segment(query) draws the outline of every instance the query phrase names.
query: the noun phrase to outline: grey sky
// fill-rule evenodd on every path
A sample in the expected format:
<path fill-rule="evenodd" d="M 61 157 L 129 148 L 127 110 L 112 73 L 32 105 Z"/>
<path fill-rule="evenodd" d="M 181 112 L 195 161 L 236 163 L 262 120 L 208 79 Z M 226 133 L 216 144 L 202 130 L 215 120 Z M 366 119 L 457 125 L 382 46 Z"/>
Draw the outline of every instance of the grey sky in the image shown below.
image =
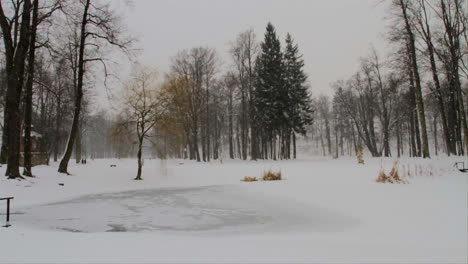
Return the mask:
<path fill-rule="evenodd" d="M 376 0 L 343 0 L 339 1 L 321 0 L 159 0 L 133 0 L 133 7 L 125 12 L 127 28 L 140 39 L 139 46 L 144 49 L 139 60 L 144 64 L 155 66 L 162 72 L 169 70 L 170 58 L 180 50 L 197 46 L 207 46 L 216 48 L 226 67 L 232 64 L 228 53 L 230 41 L 234 40 L 239 32 L 253 27 L 259 41 L 263 39 L 266 24 L 271 21 L 276 28 L 283 42 L 287 31 L 292 34 L 304 56 L 307 71 L 314 94 L 331 94 L 330 83 L 340 78 L 348 77 L 358 68 L 360 57 L 368 54 L 371 43 L 380 51 L 386 46 L 382 34 L 385 29 L 385 7 Z"/>

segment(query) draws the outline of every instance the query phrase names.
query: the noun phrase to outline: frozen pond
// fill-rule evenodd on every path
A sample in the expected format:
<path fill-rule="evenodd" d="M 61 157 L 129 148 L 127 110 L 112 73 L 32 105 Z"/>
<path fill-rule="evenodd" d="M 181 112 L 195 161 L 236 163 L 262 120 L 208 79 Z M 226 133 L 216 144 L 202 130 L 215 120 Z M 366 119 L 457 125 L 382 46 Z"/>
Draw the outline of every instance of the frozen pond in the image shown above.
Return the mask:
<path fill-rule="evenodd" d="M 20 209 L 24 213 L 15 217 L 17 223 L 39 229 L 51 229 L 75 232 L 157 232 L 217 232 L 237 233 L 242 232 L 300 231 L 305 229 L 320 232 L 328 232 L 341 231 L 357 224 L 356 220 L 321 208 L 299 203 L 293 200 L 267 196 L 261 193 L 250 190 L 242 186 L 208 186 L 208 187 L 174 188 L 128 191 L 124 192 L 90 195 L 70 200 Z"/>

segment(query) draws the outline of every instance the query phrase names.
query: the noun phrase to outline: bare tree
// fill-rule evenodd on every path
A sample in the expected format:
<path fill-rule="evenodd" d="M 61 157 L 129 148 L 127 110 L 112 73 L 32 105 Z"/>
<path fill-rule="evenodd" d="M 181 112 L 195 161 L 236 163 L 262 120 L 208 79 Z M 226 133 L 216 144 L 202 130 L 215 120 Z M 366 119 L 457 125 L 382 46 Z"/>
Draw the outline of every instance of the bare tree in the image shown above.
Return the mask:
<path fill-rule="evenodd" d="M 463 58 L 466 58 L 466 51 L 467 47 L 466 40 L 466 25 L 467 17 L 465 13 L 466 7 L 466 3 L 461 0 L 441 0 L 436 13 L 443 22 L 444 30 L 443 38 L 441 40 L 443 47 L 438 52 L 439 57 L 443 60 L 446 71 L 446 75 L 450 90 L 449 97 L 452 111 L 449 114 L 449 126 L 451 122 L 454 133 L 454 139 L 457 143 L 460 155 L 464 155 L 465 149 L 468 151 L 468 128 L 464 102 L 467 96 L 463 94 L 461 86 L 460 73 L 463 69 L 464 62 Z M 462 41 L 465 36 L 465 42 Z M 463 4 L 465 4 L 465 8 L 463 8 Z M 463 140 L 466 143 L 463 145 Z M 462 135 L 464 133 L 464 139 Z"/>
<path fill-rule="evenodd" d="M 33 13 L 31 29 L 28 65 L 28 75 L 26 85 L 25 119 L 24 121 L 25 125 L 24 134 L 24 168 L 23 175 L 26 176 L 32 177 L 31 162 L 31 134 L 32 112 L 32 90 L 34 74 L 35 58 L 36 34 L 37 34 L 38 18 L 39 0 L 34 0 L 32 9 Z"/>
<path fill-rule="evenodd" d="M 149 138 L 149 133 L 161 119 L 168 107 L 168 101 L 165 94 L 161 92 L 160 86 L 157 82 L 157 74 L 154 70 L 137 66 L 137 68 L 133 71 L 130 79 L 124 88 L 123 103 L 126 120 L 125 122 L 135 128 L 138 140 L 138 152 L 137 156 L 138 162 L 138 170 L 135 180 L 142 180 L 141 176 L 143 164 L 142 155 L 142 151 L 144 140 Z"/>
<path fill-rule="evenodd" d="M 322 123 L 323 123 L 320 135 L 321 141 L 324 148 L 325 144 L 323 144 L 323 133 L 325 133 L 326 142 L 327 142 L 328 155 L 332 155 L 331 134 L 330 127 L 331 115 L 330 111 L 331 111 L 330 103 L 328 97 L 324 96 L 320 96 L 317 101 L 317 105 L 319 117 L 322 125 Z M 323 130 L 323 126 L 324 124 L 324 128 Z M 325 150 L 324 153 L 325 155 Z"/>
<path fill-rule="evenodd" d="M 436 97 L 440 113 L 443 132 L 448 154 L 455 154 L 456 150 L 454 146 L 453 137 L 450 132 L 448 128 L 446 113 L 446 106 L 439 76 L 439 72 L 436 61 L 436 56 L 437 48 L 433 40 L 433 32 L 431 29 L 429 18 L 429 13 L 426 7 L 426 0 L 418 0 L 418 5 L 414 11 L 417 22 L 417 27 L 415 27 L 421 38 L 427 46 L 427 57 L 429 58 L 431 73 L 434 85 L 428 87 L 433 87 L 432 91 Z"/>
<path fill-rule="evenodd" d="M 253 28 L 239 34 L 235 42 L 231 44 L 231 50 L 230 50 L 234 63 L 239 86 L 241 109 L 239 122 L 241 130 L 241 147 L 242 159 L 246 160 L 248 155 L 248 146 L 249 128 L 250 132 L 251 145 L 250 150 L 252 160 L 256 160 L 258 151 L 256 130 L 254 119 L 255 111 L 254 113 L 253 98 L 254 70 L 255 60 L 259 50 L 259 48 Z"/>
<path fill-rule="evenodd" d="M 24 150 L 24 168 L 23 175 L 26 176 L 32 177 L 31 161 L 32 157 L 31 150 L 32 149 L 31 142 L 33 102 L 33 84 L 35 76 L 35 65 L 36 49 L 45 46 L 46 40 L 42 41 L 39 38 L 38 27 L 50 17 L 57 10 L 61 8 L 62 0 L 55 0 L 49 3 L 46 2 L 44 6 L 39 6 L 39 0 L 34 0 L 32 8 L 32 20 L 30 28 L 30 36 L 28 61 L 27 78 L 25 85 L 24 117 L 24 138 L 23 142 Z M 47 30 L 42 34 L 46 35 L 48 34 Z M 39 13 L 40 9 L 42 13 Z"/>
<path fill-rule="evenodd" d="M 133 39 L 124 38 L 122 30 L 118 23 L 120 19 L 110 11 L 109 4 L 99 5 L 96 3 L 91 3 L 91 0 L 81 0 L 80 5 L 83 11 L 80 22 L 79 40 L 77 48 L 78 52 L 76 84 L 75 91 L 74 113 L 72 125 L 65 153 L 60 163 L 58 171 L 62 173 L 68 173 L 68 164 L 72 154 L 74 144 L 78 133 L 80 116 L 82 105 L 85 64 L 93 62 L 101 62 L 103 67 L 106 79 L 108 75 L 106 63 L 106 59 L 101 56 L 101 46 L 108 45 L 119 48 L 121 50 L 128 53 L 129 47 L 132 43 Z M 90 52 L 85 53 L 85 49 Z"/>
<path fill-rule="evenodd" d="M 185 50 L 177 54 L 172 60 L 172 71 L 175 76 L 182 79 L 187 86 L 187 91 L 189 110 L 188 112 L 190 121 L 188 146 L 190 159 L 196 159 L 197 161 L 206 160 L 207 149 L 209 133 L 209 119 L 207 115 L 209 114 L 208 104 L 210 84 L 217 64 L 216 53 L 214 49 L 200 47 L 193 48 L 189 51 Z M 202 156 L 200 156 L 199 147 L 199 143 L 200 129 L 202 133 Z"/>
<path fill-rule="evenodd" d="M 227 111 L 228 133 L 228 138 L 229 156 L 231 159 L 235 159 L 234 142 L 234 114 L 235 116 L 234 109 L 234 98 L 235 90 L 237 85 L 237 81 L 234 73 L 227 73 L 223 80 L 223 84 L 225 88 L 225 92 L 227 101 Z"/>
<path fill-rule="evenodd" d="M 426 120 L 424 106 L 421 82 L 418 66 L 416 48 L 416 40 L 414 32 L 414 27 L 413 20 L 410 16 L 410 2 L 407 0 L 396 0 L 392 2 L 396 7 L 400 8 L 402 17 L 405 25 L 405 33 L 409 39 L 407 41 L 408 45 L 409 53 L 411 60 L 411 67 L 412 73 L 414 77 L 416 101 L 417 102 L 419 119 L 421 131 L 422 145 L 422 154 L 424 158 L 430 158 L 426 124 Z"/>

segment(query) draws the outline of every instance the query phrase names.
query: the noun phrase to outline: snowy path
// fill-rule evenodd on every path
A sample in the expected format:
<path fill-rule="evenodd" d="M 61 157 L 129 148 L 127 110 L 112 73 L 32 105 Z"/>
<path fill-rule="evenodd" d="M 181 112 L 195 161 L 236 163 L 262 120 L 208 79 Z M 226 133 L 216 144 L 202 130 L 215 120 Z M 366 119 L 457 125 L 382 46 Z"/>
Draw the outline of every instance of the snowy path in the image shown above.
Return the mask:
<path fill-rule="evenodd" d="M 86 166 L 77 165 L 70 168 L 74 176 L 57 175 L 55 165 L 34 168 L 37 178 L 20 182 L 13 182 L 0 178 L 0 196 L 15 196 L 13 221 L 13 228 L 0 228 L 0 262 L 272 262 L 370 262 L 467 263 L 468 176 L 451 170 L 453 160 L 445 159 L 427 161 L 416 159 L 406 161 L 408 166 L 433 168 L 434 176 L 421 175 L 411 177 L 408 185 L 378 185 L 374 180 L 381 164 L 388 169 L 393 160 L 369 159 L 365 166 L 358 166 L 354 160 L 331 160 L 318 158 L 293 161 L 273 161 L 251 162 L 231 161 L 203 164 L 176 160 L 165 163 L 155 160 L 146 160 L 142 182 L 132 181 L 135 171 L 135 160 L 104 160 L 91 162 Z M 279 182 L 242 183 L 238 181 L 245 176 L 259 176 L 265 169 L 281 169 L 286 180 Z M 109 164 L 117 164 L 117 168 L 110 168 Z"/>

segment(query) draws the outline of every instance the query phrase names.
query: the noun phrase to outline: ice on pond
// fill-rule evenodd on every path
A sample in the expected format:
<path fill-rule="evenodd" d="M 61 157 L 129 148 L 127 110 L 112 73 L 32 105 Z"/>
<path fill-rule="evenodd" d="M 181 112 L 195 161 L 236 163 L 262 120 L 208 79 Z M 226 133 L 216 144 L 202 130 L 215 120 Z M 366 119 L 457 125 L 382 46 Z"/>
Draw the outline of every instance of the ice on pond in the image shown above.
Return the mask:
<path fill-rule="evenodd" d="M 311 229 L 316 231 L 325 232 L 341 231 L 358 223 L 355 219 L 321 208 L 303 204 L 298 204 L 295 200 L 275 197 L 267 197 L 263 194 L 246 189 L 241 186 L 207 186 L 209 187 L 173 188 L 128 191 L 124 192 L 89 195 L 70 200 L 31 207 L 22 209 L 26 213 L 16 220 L 21 223 L 39 229 L 55 229 L 73 232 L 153 232 L 157 231 L 172 232 L 182 231 L 201 232 L 224 232 L 235 233 L 242 232 L 283 231 Z"/>

